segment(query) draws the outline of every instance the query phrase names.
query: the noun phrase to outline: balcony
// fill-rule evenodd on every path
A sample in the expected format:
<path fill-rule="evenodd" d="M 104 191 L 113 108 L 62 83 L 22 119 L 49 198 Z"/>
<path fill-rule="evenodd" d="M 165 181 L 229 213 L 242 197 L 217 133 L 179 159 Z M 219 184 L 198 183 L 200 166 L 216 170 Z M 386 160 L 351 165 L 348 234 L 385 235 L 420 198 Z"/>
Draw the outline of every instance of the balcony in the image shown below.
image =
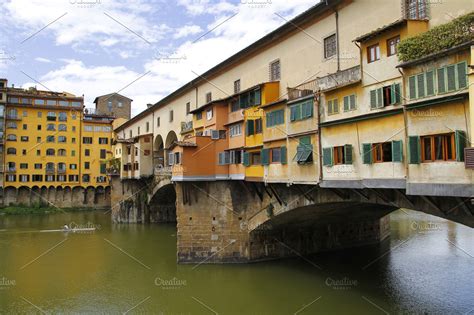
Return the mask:
<path fill-rule="evenodd" d="M 193 121 L 188 121 L 190 122 L 181 122 L 181 134 L 189 132 L 193 130 Z"/>
<path fill-rule="evenodd" d="M 288 92 L 289 100 L 293 100 L 304 97 L 308 96 L 318 91 L 327 91 L 342 87 L 361 81 L 361 70 L 360 66 L 357 66 L 344 70 L 336 72 L 327 76 L 308 81 L 293 88 L 288 88 Z"/>

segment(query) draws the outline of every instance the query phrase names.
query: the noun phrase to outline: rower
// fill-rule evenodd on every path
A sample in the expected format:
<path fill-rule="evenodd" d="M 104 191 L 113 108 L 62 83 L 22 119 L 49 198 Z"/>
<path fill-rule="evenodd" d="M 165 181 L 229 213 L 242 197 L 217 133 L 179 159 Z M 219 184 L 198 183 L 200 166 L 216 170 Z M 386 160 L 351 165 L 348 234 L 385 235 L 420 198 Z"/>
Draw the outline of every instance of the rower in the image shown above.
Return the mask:
<path fill-rule="evenodd" d="M 64 224 L 63 229 L 65 230 L 69 230 L 69 228 L 67 224 Z"/>

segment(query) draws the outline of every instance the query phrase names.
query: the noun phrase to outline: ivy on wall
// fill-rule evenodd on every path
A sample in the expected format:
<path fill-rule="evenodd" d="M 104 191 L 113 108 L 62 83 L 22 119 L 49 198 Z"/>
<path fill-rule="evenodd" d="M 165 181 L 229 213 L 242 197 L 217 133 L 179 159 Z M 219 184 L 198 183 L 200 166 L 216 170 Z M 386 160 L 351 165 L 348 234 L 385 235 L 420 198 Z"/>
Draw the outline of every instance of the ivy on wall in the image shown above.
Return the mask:
<path fill-rule="evenodd" d="M 398 46 L 398 57 L 400 61 L 405 62 L 418 59 L 430 54 L 436 53 L 462 44 L 467 42 L 474 41 L 474 11 L 457 18 L 448 23 L 435 27 L 428 31 L 420 35 L 406 39 L 400 42 Z"/>

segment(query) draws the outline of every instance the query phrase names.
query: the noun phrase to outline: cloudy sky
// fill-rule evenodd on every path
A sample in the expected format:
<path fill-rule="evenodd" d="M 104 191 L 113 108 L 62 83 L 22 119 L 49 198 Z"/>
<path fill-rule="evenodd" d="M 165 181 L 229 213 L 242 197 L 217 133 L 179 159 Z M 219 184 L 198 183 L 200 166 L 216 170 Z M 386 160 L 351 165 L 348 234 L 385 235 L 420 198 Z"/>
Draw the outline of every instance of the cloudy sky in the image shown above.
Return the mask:
<path fill-rule="evenodd" d="M 0 77 L 8 77 L 10 85 L 26 87 L 35 85 L 40 89 L 49 89 L 55 91 L 66 91 L 79 95 L 84 94 L 87 107 L 92 107 L 92 101 L 96 96 L 118 91 L 134 100 L 132 111 L 134 116 L 146 107 L 146 103 L 154 103 L 201 73 L 222 61 L 284 23 L 289 19 L 315 5 L 318 0 L 92 0 L 3 0 L 0 6 L 0 13 L 3 18 L 0 33 Z"/>

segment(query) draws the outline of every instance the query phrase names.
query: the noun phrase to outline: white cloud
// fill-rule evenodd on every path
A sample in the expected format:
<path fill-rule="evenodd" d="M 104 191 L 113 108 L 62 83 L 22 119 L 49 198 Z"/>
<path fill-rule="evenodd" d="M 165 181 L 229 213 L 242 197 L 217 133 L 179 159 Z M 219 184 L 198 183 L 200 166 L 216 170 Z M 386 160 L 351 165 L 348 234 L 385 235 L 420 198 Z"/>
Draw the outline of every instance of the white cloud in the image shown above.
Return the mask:
<path fill-rule="evenodd" d="M 173 36 L 176 39 L 183 38 L 181 37 L 186 37 L 190 35 L 198 34 L 198 33 L 202 32 L 202 28 L 200 26 L 196 25 L 187 25 L 177 29 Z"/>
<path fill-rule="evenodd" d="M 51 60 L 46 58 L 40 57 L 36 57 L 35 60 L 42 63 L 51 63 Z"/>
<path fill-rule="evenodd" d="M 179 5 L 184 6 L 188 14 L 193 15 L 210 14 L 214 15 L 231 12 L 235 12 L 237 9 L 237 5 L 234 5 L 229 2 L 221 0 L 217 2 L 209 0 L 179 0 L 178 3 Z"/>

